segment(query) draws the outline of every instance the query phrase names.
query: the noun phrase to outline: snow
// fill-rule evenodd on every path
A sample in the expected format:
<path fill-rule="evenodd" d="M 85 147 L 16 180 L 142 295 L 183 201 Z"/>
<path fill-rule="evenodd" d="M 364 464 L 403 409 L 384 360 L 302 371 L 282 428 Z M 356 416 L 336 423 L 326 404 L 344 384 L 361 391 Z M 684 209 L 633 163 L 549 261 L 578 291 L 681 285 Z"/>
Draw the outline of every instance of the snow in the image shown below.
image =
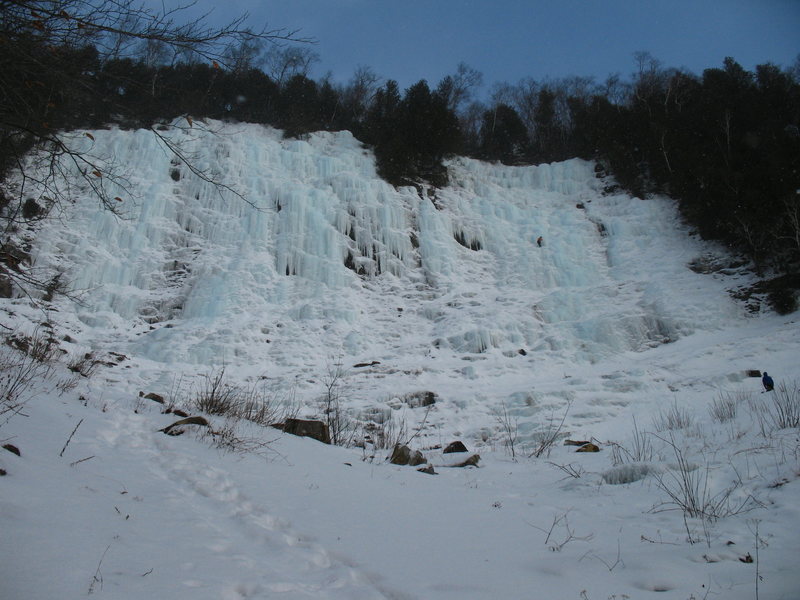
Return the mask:
<path fill-rule="evenodd" d="M 7 598 L 389 598 L 393 599 L 540 598 L 799 598 L 800 582 L 795 563 L 800 550 L 798 429 L 774 429 L 760 420 L 772 399 L 745 370 L 766 369 L 781 384 L 797 389 L 797 315 L 750 314 L 727 291 L 751 280 L 746 271 L 698 275 L 686 266 L 700 255 L 726 259 L 726 252 L 691 235 L 669 199 L 605 195 L 592 163 L 576 160 L 534 167 L 506 167 L 460 158 L 450 161 L 451 186 L 394 189 L 376 177 L 374 157 L 348 133 L 316 133 L 303 140 L 282 140 L 280 132 L 259 126 L 199 122 L 167 131 L 201 169 L 245 195 L 247 203 L 190 173 L 152 133 L 111 130 L 75 134 L 73 142 L 103 160 L 112 157 L 129 184 L 112 191 L 123 200 L 115 217 L 79 188 L 57 214 L 16 234 L 30 245 L 36 271 L 46 279 L 60 272 L 72 291 L 43 312 L 24 298 L 1 301 L 0 324 L 21 335 L 52 330 L 65 356 L 32 392 L 21 414 L 0 423 L 0 441 L 18 446 L 21 457 L 0 449 L 0 596 Z M 139 393 L 158 392 L 188 409 L 205 380 L 222 369 L 232 383 L 268 385 L 282 399 L 295 399 L 302 417 L 321 417 L 320 398 L 334 373 L 347 416 L 363 426 L 371 417 L 407 439 L 435 465 L 436 476 L 388 463 L 388 449 L 328 446 L 241 421 L 233 450 L 201 426 L 175 438 L 159 431 L 177 419 Z M 688 517 L 669 502 L 682 458 L 707 500 L 732 489 L 718 519 Z M 441 448 L 458 438 L 481 457 L 478 467 L 456 468 Z M 79 377 L 64 367 L 89 353 L 105 362 L 89 377 Z M 737 406 L 736 418 L 719 423 L 708 409 L 725 397 Z M 562 439 L 593 440 L 602 451 L 576 454 Z M 659 427 L 672 409 L 688 415 L 689 425 L 675 429 Z M 530 456 L 563 419 L 561 435 L 549 451 Z M 653 446 L 645 456 L 624 455 L 636 448 L 638 430 Z M 436 394 L 432 408 L 419 407 L 409 398 L 422 391 Z M 502 413 L 517 435 L 512 457 Z M 233 424 L 211 414 L 211 430 L 222 431 Z"/>

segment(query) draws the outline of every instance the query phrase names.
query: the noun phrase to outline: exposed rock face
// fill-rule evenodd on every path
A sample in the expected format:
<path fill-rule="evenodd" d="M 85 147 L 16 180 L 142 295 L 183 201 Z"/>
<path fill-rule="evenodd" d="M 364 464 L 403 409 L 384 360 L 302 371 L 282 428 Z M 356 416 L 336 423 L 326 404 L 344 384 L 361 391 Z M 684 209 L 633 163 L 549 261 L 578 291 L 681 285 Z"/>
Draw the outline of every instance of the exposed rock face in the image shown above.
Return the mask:
<path fill-rule="evenodd" d="M 321 421 L 290 418 L 291 419 L 287 419 L 283 427 L 284 432 L 301 437 L 309 437 L 326 444 L 331 444 L 329 426 Z"/>
<path fill-rule="evenodd" d="M 451 443 L 443 450 L 443 454 L 469 452 L 463 442 L 457 440 Z"/>

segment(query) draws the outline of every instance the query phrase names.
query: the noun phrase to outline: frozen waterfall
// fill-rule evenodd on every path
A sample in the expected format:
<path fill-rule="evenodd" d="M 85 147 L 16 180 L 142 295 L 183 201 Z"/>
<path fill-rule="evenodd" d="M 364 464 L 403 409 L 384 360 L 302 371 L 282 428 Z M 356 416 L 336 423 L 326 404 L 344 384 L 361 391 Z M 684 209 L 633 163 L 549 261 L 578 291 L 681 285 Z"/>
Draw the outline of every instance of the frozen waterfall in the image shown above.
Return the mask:
<path fill-rule="evenodd" d="M 221 190 L 188 169 L 151 132 L 114 129 L 75 134 L 71 142 L 101 160 L 112 157 L 128 184 L 111 193 L 122 198 L 119 216 L 103 210 L 88 193 L 81 193 L 37 227 L 33 251 L 34 268 L 61 275 L 81 301 L 59 299 L 59 310 L 73 315 L 94 346 L 113 336 L 121 350 L 163 363 L 287 364 L 308 353 L 385 360 L 401 356 L 433 356 L 440 354 L 526 356 L 528 360 L 565 359 L 590 362 L 610 353 L 641 350 L 702 329 L 712 329 L 737 310 L 712 279 L 685 268 L 702 247 L 682 226 L 672 202 L 661 197 L 642 201 L 620 193 L 604 196 L 592 164 L 578 159 L 552 165 L 509 167 L 460 158 L 448 162 L 451 184 L 445 189 L 392 187 L 377 177 L 373 154 L 347 132 L 313 134 L 302 140 L 282 140 L 281 132 L 259 125 L 212 123 L 165 132 L 204 173 L 229 185 L 248 200 Z"/>

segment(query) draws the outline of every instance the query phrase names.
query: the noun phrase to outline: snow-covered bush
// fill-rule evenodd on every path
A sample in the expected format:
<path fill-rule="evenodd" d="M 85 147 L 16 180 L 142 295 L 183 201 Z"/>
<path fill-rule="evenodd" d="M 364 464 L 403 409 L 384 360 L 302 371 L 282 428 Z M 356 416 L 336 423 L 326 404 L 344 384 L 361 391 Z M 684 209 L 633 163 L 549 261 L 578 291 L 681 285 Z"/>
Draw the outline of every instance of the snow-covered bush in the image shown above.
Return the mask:
<path fill-rule="evenodd" d="M 630 463 L 618 466 L 603 472 L 602 477 L 604 482 L 612 485 L 629 484 L 643 479 L 653 472 L 659 473 L 661 471 L 647 463 Z"/>

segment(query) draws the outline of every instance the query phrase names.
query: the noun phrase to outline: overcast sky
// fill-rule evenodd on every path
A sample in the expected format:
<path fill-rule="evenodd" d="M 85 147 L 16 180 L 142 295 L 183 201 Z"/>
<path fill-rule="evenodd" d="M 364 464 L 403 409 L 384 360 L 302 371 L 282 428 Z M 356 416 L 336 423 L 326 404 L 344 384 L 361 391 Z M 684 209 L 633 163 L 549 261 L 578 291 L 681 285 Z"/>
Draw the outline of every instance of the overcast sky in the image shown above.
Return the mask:
<path fill-rule="evenodd" d="M 486 90 L 495 82 L 515 83 L 528 76 L 538 80 L 574 75 L 593 76 L 601 81 L 612 72 L 628 76 L 634 69 L 633 52 L 646 50 L 668 67 L 684 67 L 699 75 L 704 68 L 721 66 L 724 57 L 732 56 L 748 70 L 766 61 L 789 67 L 800 52 L 800 0 L 314 0 L 198 0 L 200 8 L 214 8 L 212 22 L 226 20 L 248 11 L 253 26 L 286 27 L 318 40 L 314 48 L 321 58 L 311 75 L 315 79 L 331 71 L 334 81 L 346 82 L 360 65 L 369 66 L 383 79 L 396 79 L 402 90 L 423 78 L 433 86 L 445 75 L 453 73 L 461 61 L 483 73 Z"/>

